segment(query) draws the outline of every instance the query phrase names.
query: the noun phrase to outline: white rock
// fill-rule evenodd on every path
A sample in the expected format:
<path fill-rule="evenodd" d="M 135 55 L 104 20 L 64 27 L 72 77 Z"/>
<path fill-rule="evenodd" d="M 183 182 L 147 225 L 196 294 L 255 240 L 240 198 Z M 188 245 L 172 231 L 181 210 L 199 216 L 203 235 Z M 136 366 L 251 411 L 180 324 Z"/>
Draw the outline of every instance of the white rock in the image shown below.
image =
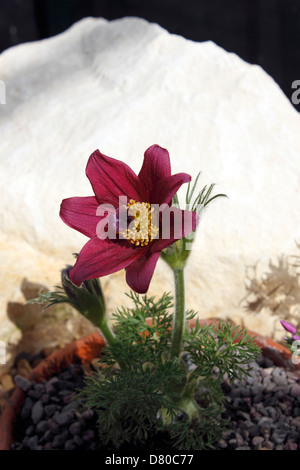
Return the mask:
<path fill-rule="evenodd" d="M 1 336 L 9 335 L 11 325 L 6 316 L 6 302 L 20 298 L 20 285 L 23 278 L 51 286 L 60 282 L 59 269 L 73 260 L 72 253 L 79 251 L 87 239 L 63 224 L 58 215 L 61 200 L 68 197 L 92 195 L 92 190 L 84 172 L 89 155 L 98 148 L 107 155 L 123 160 L 138 173 L 146 148 L 155 143 L 169 149 L 173 173 L 185 171 L 195 176 L 201 170 L 200 185 L 217 183 L 216 192 L 225 192 L 230 199 L 218 199 L 210 206 L 201 224 L 193 255 L 186 270 L 187 286 L 187 307 L 197 309 L 201 317 L 218 316 L 229 317 L 263 333 L 269 333 L 272 323 L 271 318 L 248 318 L 240 304 L 245 292 L 245 267 L 259 262 L 263 272 L 272 257 L 296 252 L 295 240 L 299 240 L 300 216 L 299 116 L 278 86 L 260 67 L 249 64 L 211 42 L 197 43 L 169 33 L 157 25 L 135 18 L 126 18 L 109 22 L 103 19 L 86 18 L 59 36 L 38 42 L 20 45 L 0 54 L 0 79 L 6 84 L 6 105 L 0 105 L 0 198 L 2 207 L 0 233 L 1 287 Z M 110 311 L 126 302 L 124 272 L 120 272 L 103 279 Z M 167 267 L 160 260 L 149 293 L 154 294 L 173 289 L 173 280 Z"/>

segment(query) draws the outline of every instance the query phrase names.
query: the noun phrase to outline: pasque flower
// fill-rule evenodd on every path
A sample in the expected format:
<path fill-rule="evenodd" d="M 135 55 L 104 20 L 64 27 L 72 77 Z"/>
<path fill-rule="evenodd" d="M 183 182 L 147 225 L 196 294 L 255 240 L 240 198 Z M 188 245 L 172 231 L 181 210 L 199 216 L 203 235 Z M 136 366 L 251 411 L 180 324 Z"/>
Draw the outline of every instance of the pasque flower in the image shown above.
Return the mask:
<path fill-rule="evenodd" d="M 136 292 L 143 293 L 147 291 L 161 251 L 196 229 L 199 220 L 196 212 L 184 210 L 171 206 L 173 197 L 181 186 L 191 180 L 190 174 L 182 173 L 171 175 L 170 157 L 168 151 L 154 144 L 145 151 L 143 165 L 138 175 L 125 163 L 107 156 L 96 150 L 89 158 L 86 169 L 86 174 L 93 188 L 94 196 L 69 198 L 62 201 L 60 215 L 65 223 L 90 238 L 80 252 L 73 268 L 69 273 L 71 281 L 78 286 L 86 280 L 105 276 L 125 268 L 127 284 Z M 126 226 L 122 217 L 124 210 L 126 214 Z M 164 231 L 163 221 L 169 225 Z M 103 229 L 110 226 L 110 231 Z"/>

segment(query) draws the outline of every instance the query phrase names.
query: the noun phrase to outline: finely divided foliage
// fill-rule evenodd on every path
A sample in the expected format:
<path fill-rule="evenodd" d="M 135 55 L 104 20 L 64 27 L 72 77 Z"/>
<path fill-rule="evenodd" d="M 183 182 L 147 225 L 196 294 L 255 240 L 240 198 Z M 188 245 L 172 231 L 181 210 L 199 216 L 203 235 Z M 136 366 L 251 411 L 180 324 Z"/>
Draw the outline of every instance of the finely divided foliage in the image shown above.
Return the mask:
<path fill-rule="evenodd" d="M 105 349 L 100 361 L 103 367 L 97 376 L 88 378 L 85 389 L 80 392 L 86 405 L 97 410 L 100 436 L 106 444 L 110 443 L 118 449 L 128 443 L 134 446 L 150 446 L 159 435 L 162 442 L 168 437 L 174 448 L 187 450 L 211 448 L 220 436 L 225 424 L 221 417 L 224 396 L 220 385 L 225 373 L 231 380 L 244 371 L 243 366 L 259 352 L 243 328 L 237 328 L 223 322 L 217 329 L 214 325 L 201 326 L 196 320 L 196 327 L 190 332 L 187 326 L 184 337 L 183 352 L 180 358 L 171 358 L 170 353 L 172 318 L 172 297 L 165 293 L 157 302 L 153 297 L 141 296 L 131 292 L 130 297 L 133 303 L 133 308 L 120 307 L 114 315 L 114 329 L 117 340 L 114 345 Z M 190 403 L 190 393 L 192 389 L 195 400 Z M 196 314 L 188 311 L 187 320 Z M 118 362 L 122 368 L 117 367 Z"/>

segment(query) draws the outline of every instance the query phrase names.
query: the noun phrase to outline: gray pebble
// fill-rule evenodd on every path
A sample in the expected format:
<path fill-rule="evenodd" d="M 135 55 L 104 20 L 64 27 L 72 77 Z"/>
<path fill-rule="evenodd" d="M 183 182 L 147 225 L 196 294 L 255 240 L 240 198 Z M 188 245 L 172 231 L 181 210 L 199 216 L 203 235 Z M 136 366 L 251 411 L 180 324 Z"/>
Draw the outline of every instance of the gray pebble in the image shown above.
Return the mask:
<path fill-rule="evenodd" d="M 34 402 L 33 401 L 30 397 L 26 397 L 26 398 L 23 405 L 21 412 L 21 418 L 26 420 L 27 419 L 30 417 L 32 410 Z"/>
<path fill-rule="evenodd" d="M 254 436 L 251 441 L 254 448 L 254 450 L 260 450 L 262 447 L 264 439 L 264 437 L 260 436 Z"/>
<path fill-rule="evenodd" d="M 277 367 L 275 367 L 273 372 L 273 376 L 275 384 L 280 386 L 281 385 L 285 385 L 287 382 L 287 376 L 285 370 L 281 368 Z"/>
<path fill-rule="evenodd" d="M 57 405 L 53 404 L 48 404 L 50 405 L 46 405 L 44 409 L 45 410 L 45 414 L 49 417 L 53 416 L 53 415 L 57 410 Z"/>
<path fill-rule="evenodd" d="M 70 433 L 74 436 L 75 435 L 79 435 L 81 431 L 81 425 L 79 421 L 75 421 L 77 422 L 72 423 L 69 428 Z"/>
<path fill-rule="evenodd" d="M 64 445 L 65 450 L 72 450 L 76 449 L 76 444 L 73 439 L 72 439 L 65 441 L 65 447 Z"/>
<path fill-rule="evenodd" d="M 264 442 L 264 446 L 267 450 L 271 450 L 274 449 L 274 443 L 268 440 L 265 440 Z"/>
<path fill-rule="evenodd" d="M 22 376 L 18 375 L 17 374 L 14 378 L 15 385 L 21 389 L 22 391 L 26 392 L 31 388 L 32 384 L 33 383 L 26 378 Z"/>
<path fill-rule="evenodd" d="M 291 396 L 298 398 L 300 397 L 300 386 L 299 384 L 295 384 L 291 386 L 290 392 Z"/>
<path fill-rule="evenodd" d="M 270 429 L 273 422 L 273 420 L 269 417 L 264 417 L 266 416 L 262 417 L 258 423 L 259 428 L 260 426 L 260 431 L 264 430 L 265 429 Z"/>
<path fill-rule="evenodd" d="M 285 445 L 285 450 L 298 450 L 298 445 L 297 443 L 288 441 Z"/>
<path fill-rule="evenodd" d="M 44 420 L 40 421 L 39 421 L 36 426 L 35 431 L 36 429 L 37 434 L 43 434 L 48 430 L 48 426 L 46 421 Z"/>
<path fill-rule="evenodd" d="M 228 443 L 223 439 L 222 439 L 218 441 L 218 447 L 222 449 L 224 449 L 228 447 Z"/>
<path fill-rule="evenodd" d="M 65 443 L 69 436 L 69 434 L 67 430 L 66 430 L 61 433 L 56 435 L 55 435 L 52 443 L 54 448 L 59 448 L 63 446 L 64 446 Z"/>
<path fill-rule="evenodd" d="M 42 418 L 44 414 L 44 408 L 42 403 L 40 402 L 42 401 L 38 401 L 33 405 L 31 413 L 31 418 L 34 424 L 37 424 Z"/>
<path fill-rule="evenodd" d="M 60 428 L 58 424 L 56 423 L 51 419 L 49 419 L 48 421 L 47 419 L 47 424 L 50 431 L 54 434 L 58 434 L 60 432 Z"/>
<path fill-rule="evenodd" d="M 72 412 L 71 411 L 67 412 L 63 411 L 60 413 L 54 414 L 53 419 L 59 426 L 66 426 L 70 425 L 73 420 L 74 420 L 74 416 Z"/>
<path fill-rule="evenodd" d="M 27 441 L 27 446 L 32 450 L 34 450 L 38 445 L 38 436 L 36 435 L 29 437 Z"/>
<path fill-rule="evenodd" d="M 272 434 L 272 438 L 276 444 L 280 444 L 284 443 L 285 439 L 286 439 L 287 435 L 288 432 L 283 429 L 277 428 L 277 430 L 276 428 Z"/>

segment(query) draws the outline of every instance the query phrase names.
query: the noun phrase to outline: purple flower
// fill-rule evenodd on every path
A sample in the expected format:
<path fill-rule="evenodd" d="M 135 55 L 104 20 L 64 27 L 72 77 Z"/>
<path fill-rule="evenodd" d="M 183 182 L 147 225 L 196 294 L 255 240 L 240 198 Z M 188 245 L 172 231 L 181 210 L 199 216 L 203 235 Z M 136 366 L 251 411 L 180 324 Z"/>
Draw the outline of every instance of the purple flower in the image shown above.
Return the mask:
<path fill-rule="evenodd" d="M 109 157 L 97 150 L 90 156 L 86 170 L 86 174 L 90 181 L 95 195 L 86 197 L 73 197 L 62 201 L 60 215 L 63 221 L 69 226 L 91 238 L 81 250 L 74 267 L 70 271 L 69 276 L 72 283 L 79 287 L 84 281 L 104 276 L 126 268 L 126 281 L 133 290 L 139 293 L 146 292 L 162 250 L 179 240 L 183 238 L 196 229 L 199 219 L 196 212 L 184 210 L 171 206 L 173 198 L 182 184 L 191 181 L 191 176 L 185 173 L 171 174 L 171 165 L 168 151 L 154 144 L 146 150 L 142 167 L 137 176 L 127 164 Z M 116 239 L 98 237 L 97 230 L 98 223 L 102 216 L 97 215 L 98 205 L 109 205 L 118 236 Z M 136 221 L 136 228 L 121 230 L 117 215 L 117 210 L 120 196 L 125 197 L 128 215 L 132 209 L 134 214 L 131 218 L 131 225 Z M 152 236 L 152 226 L 149 221 L 152 210 L 152 205 L 158 205 L 163 208 L 160 213 L 154 231 L 156 236 Z M 164 214 L 170 215 L 170 233 L 164 237 L 161 221 Z M 191 220 L 190 224 L 175 224 L 175 217 L 177 221 Z M 139 228 L 138 213 L 146 228 Z"/>
<path fill-rule="evenodd" d="M 297 333 L 297 328 L 293 325 L 290 323 L 286 321 L 280 321 L 280 322 L 284 329 L 294 335 Z"/>

